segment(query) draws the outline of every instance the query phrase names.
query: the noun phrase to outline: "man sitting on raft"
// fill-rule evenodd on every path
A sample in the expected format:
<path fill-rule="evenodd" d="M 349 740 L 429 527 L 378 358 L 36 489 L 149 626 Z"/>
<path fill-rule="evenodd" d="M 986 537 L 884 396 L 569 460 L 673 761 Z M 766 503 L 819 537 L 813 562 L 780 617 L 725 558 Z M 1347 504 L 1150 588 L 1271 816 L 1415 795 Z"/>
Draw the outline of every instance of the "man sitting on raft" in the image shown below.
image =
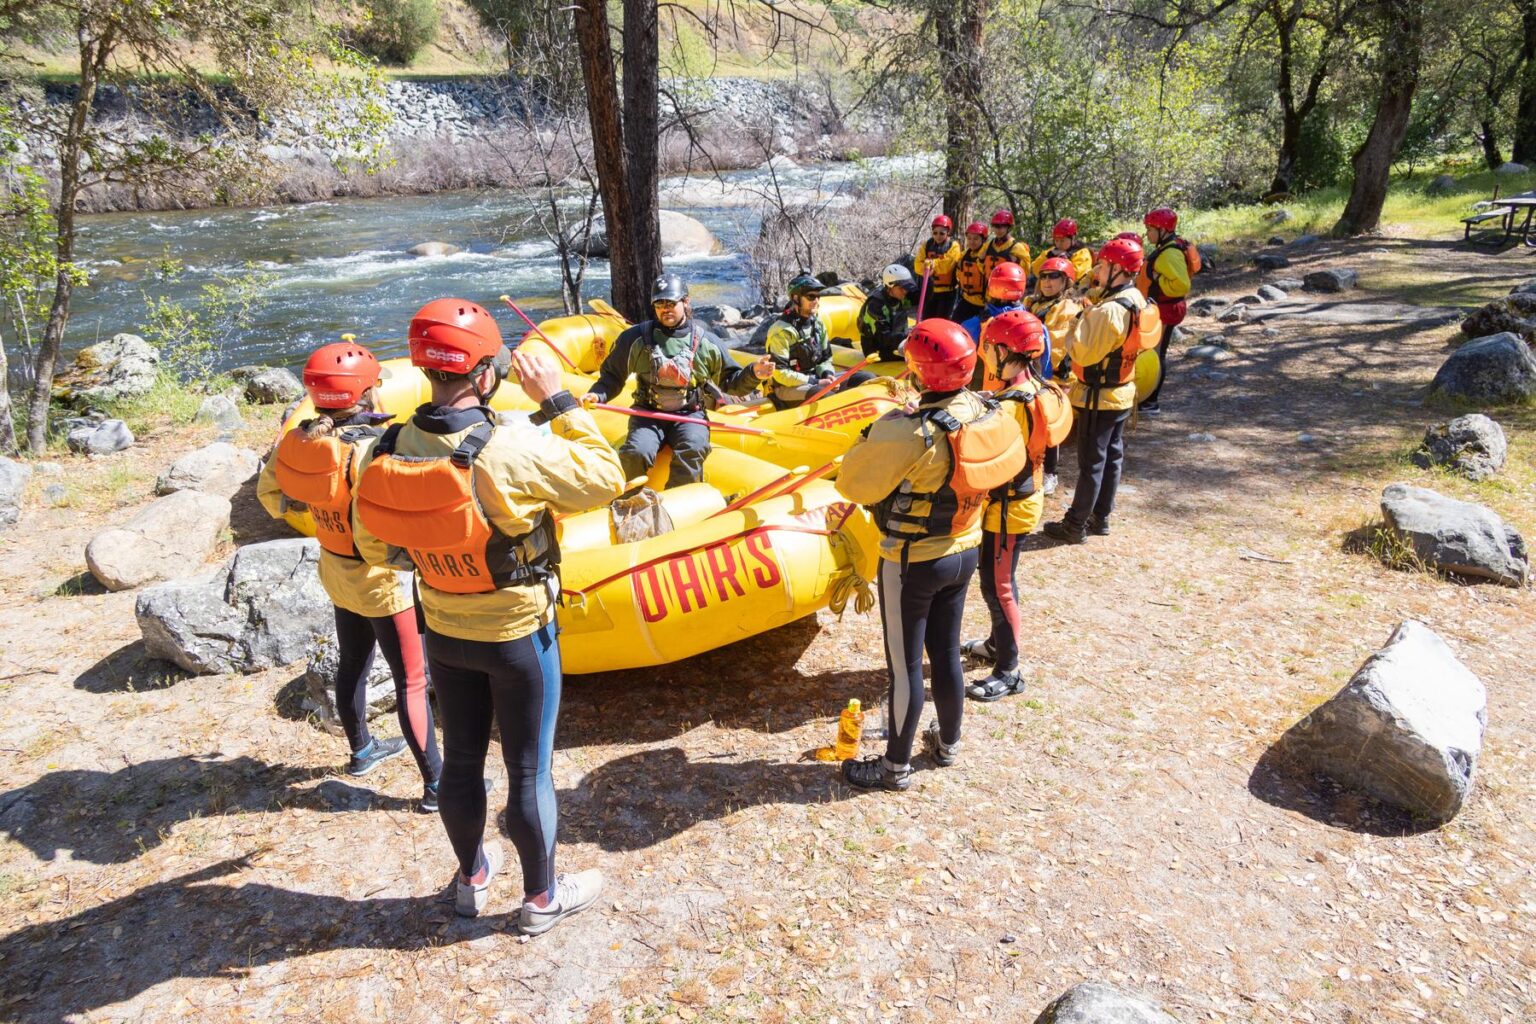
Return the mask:
<path fill-rule="evenodd" d="M 776 408 L 783 409 L 797 407 L 824 388 L 838 374 L 833 362 L 833 352 L 826 327 L 817 314 L 822 283 L 808 274 L 801 274 L 789 282 L 789 304 L 770 327 L 766 339 L 766 347 L 772 368 L 771 398 Z M 836 390 L 844 390 L 864 383 L 874 378 L 873 374 L 862 371 L 850 375 Z"/>
<path fill-rule="evenodd" d="M 688 285 L 678 274 L 664 274 L 652 284 L 652 306 L 655 318 L 624 330 L 603 362 L 598 380 L 581 401 L 587 406 L 606 401 L 622 391 L 631 375 L 636 379 L 633 409 L 685 416 L 696 422 L 680 423 L 635 417 L 629 419 L 628 436 L 617 452 L 627 477 L 632 481 L 647 474 L 664 443 L 673 449 L 667 488 L 701 481 L 710 445 L 704 401 L 704 389 L 741 396 L 772 375 L 772 362 L 766 355 L 747 367 L 734 367 L 715 338 L 692 319 Z"/>

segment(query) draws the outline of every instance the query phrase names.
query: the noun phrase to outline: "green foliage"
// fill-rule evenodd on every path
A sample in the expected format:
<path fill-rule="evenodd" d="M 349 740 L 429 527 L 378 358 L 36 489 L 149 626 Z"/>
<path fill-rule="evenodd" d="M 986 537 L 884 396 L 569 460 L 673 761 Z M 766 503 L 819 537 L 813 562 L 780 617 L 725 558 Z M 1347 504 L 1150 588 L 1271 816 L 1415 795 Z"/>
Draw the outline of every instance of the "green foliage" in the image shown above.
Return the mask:
<path fill-rule="evenodd" d="M 435 0 L 366 0 L 365 21 L 356 33 L 355 42 L 359 49 L 385 63 L 401 65 L 409 64 L 419 52 L 436 38 L 440 19 Z"/>
<path fill-rule="evenodd" d="M 243 273 L 232 275 L 221 274 L 202 286 L 196 301 L 185 303 L 163 296 L 144 295 L 146 315 L 142 336 L 160 351 L 163 365 L 177 380 L 207 391 L 216 380 L 213 368 L 225 346 L 234 342 L 253 322 L 261 294 L 273 283 L 274 275 L 247 267 Z M 167 254 L 157 264 L 155 275 L 162 281 L 175 281 L 183 271 L 182 264 Z"/>
<path fill-rule="evenodd" d="M 1334 122 L 1331 109 L 1320 106 L 1302 125 L 1292 191 L 1298 193 L 1337 185 L 1348 180 L 1351 173 L 1349 149 Z"/>

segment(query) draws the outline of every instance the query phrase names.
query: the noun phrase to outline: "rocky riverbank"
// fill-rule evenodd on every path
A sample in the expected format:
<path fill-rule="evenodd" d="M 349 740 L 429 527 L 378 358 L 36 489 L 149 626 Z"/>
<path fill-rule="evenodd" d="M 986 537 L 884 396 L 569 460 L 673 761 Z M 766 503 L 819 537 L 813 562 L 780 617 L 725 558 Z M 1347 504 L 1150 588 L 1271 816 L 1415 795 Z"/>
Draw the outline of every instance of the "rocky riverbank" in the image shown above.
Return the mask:
<path fill-rule="evenodd" d="M 520 81 L 503 75 L 386 82 L 380 101 L 387 116 L 378 136 L 383 158 L 369 170 L 347 163 L 353 153 L 342 143 L 325 141 L 316 128 L 320 121 L 346 115 L 345 107 L 291 114 L 255 129 L 256 144 L 242 173 L 142 187 L 111 183 L 88 189 L 82 205 L 89 212 L 195 208 L 225 204 L 316 200 L 340 196 L 411 194 L 478 186 L 518 187 L 567 176 L 572 155 L 561 143 L 563 122 Z M 863 104 L 851 113 L 823 86 L 728 78 L 669 80 L 663 94 L 662 123 L 687 120 L 693 138 L 679 126 L 668 129 L 661 139 L 662 173 L 755 167 L 774 157 L 826 161 L 884 153 L 895 129 L 895 104 Z M 191 144 L 200 137 L 229 137 L 211 107 L 195 95 L 169 96 L 148 86 L 103 87 L 93 116 L 125 144 L 141 144 L 168 130 L 174 143 Z M 26 86 L 0 83 L 25 124 L 57 123 L 73 101 L 77 87 L 66 82 Z M 51 177 L 57 174 L 57 156 L 45 133 L 35 129 L 22 137 L 22 157 Z"/>

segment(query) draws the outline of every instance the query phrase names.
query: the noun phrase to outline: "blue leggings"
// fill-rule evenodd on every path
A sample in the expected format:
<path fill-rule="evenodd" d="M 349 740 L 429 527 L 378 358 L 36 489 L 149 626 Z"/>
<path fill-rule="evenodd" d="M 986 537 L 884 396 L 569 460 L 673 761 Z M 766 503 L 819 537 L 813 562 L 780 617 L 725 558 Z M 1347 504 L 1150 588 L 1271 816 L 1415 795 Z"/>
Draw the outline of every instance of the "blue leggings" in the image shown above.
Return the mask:
<path fill-rule="evenodd" d="M 521 861 L 526 896 L 548 892 L 554 884 L 554 857 L 557 814 L 551 762 L 561 687 L 561 667 L 555 626 L 551 623 L 528 637 L 502 642 L 472 641 L 426 632 L 428 663 L 438 701 L 443 740 L 443 764 L 439 794 L 442 821 L 463 874 L 472 876 L 479 867 L 487 810 L 483 778 L 493 719 L 498 727 L 509 783 L 506 826 Z"/>

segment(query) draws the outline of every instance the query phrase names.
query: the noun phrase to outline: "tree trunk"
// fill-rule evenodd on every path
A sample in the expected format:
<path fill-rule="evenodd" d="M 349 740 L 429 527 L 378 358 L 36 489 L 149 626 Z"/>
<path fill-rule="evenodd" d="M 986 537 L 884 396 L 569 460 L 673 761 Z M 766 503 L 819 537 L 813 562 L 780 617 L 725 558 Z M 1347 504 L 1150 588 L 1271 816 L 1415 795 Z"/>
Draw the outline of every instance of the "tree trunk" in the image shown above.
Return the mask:
<path fill-rule="evenodd" d="M 1299 154 L 1301 126 L 1304 115 L 1298 115 L 1294 110 L 1286 110 L 1282 116 L 1282 134 L 1277 156 L 1276 172 L 1270 187 L 1270 194 L 1281 194 L 1291 192 Z"/>
<path fill-rule="evenodd" d="M 617 82 L 609 35 L 609 23 L 604 0 L 575 0 L 575 29 L 580 53 L 594 157 L 605 222 L 612 273 L 612 305 L 631 318 L 643 311 L 647 296 L 636 294 L 633 275 L 624 271 L 635 266 L 633 219 L 629 197 L 627 160 L 621 122 Z"/>
<path fill-rule="evenodd" d="M 1523 34 L 1520 52 L 1519 92 L 1513 139 L 1513 160 L 1519 162 L 1536 162 L 1536 0 L 1523 0 L 1520 4 Z"/>
<path fill-rule="evenodd" d="M 1375 117 L 1366 139 L 1353 155 L 1354 181 L 1345 209 L 1331 232 L 1338 237 L 1354 236 L 1374 231 L 1378 227 L 1389 184 L 1391 164 L 1405 136 L 1409 123 L 1413 97 L 1419 80 L 1424 28 L 1424 0 L 1385 0 L 1382 7 L 1386 30 L 1378 60 L 1380 67 L 1380 85 Z"/>
<path fill-rule="evenodd" d="M 83 23 L 79 28 L 81 71 L 80 85 L 58 151 L 60 163 L 59 205 L 56 220 L 56 245 L 57 267 L 54 295 L 43 337 L 34 360 L 34 380 L 28 404 L 27 444 L 33 454 L 41 454 L 46 446 L 53 380 L 63 338 L 69 319 L 74 279 L 73 256 L 76 228 L 75 206 L 81 187 L 80 170 L 88 119 L 101 72 L 114 45 L 111 28 L 98 39 L 88 39 Z"/>
<path fill-rule="evenodd" d="M 968 220 L 977 196 L 981 145 L 980 107 L 982 100 L 982 65 L 984 58 L 984 31 L 986 0 L 958 0 L 953 5 L 945 4 L 936 9 L 934 15 L 937 48 L 941 65 L 940 83 L 944 93 L 946 130 L 943 211 L 962 225 Z"/>
<path fill-rule="evenodd" d="M 1496 170 L 1504 162 L 1499 150 L 1495 126 L 1492 117 L 1484 117 L 1480 122 L 1480 141 L 1484 157 L 1485 163 L 1489 170 Z"/>
<path fill-rule="evenodd" d="M 649 314 L 648 292 L 651 281 L 662 273 L 658 199 L 659 156 L 659 66 L 657 0 L 624 0 L 623 49 L 623 124 L 628 162 L 628 182 L 632 219 L 634 262 L 627 270 L 646 303 L 643 309 L 628 313 L 632 318 Z"/>
<path fill-rule="evenodd" d="M 16 438 L 9 385 L 9 368 L 3 338 L 0 338 L 0 455 L 15 455 L 19 447 Z"/>

